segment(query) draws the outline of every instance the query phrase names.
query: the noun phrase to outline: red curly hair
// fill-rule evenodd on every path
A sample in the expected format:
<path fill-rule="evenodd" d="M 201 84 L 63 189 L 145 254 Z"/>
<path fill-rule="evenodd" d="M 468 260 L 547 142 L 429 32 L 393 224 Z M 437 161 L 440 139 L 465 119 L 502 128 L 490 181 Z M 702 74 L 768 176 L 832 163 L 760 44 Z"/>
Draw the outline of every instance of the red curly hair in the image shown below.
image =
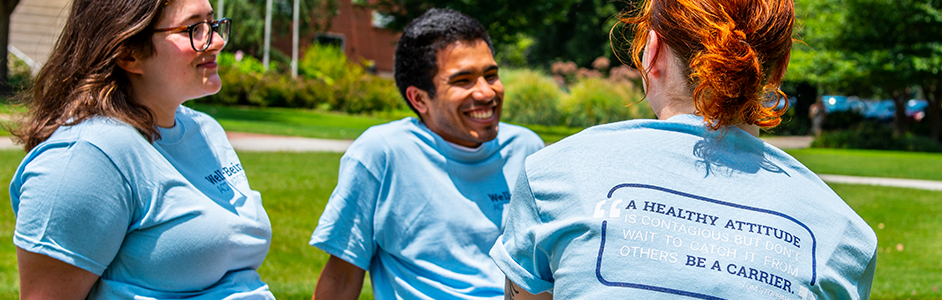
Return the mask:
<path fill-rule="evenodd" d="M 622 23 L 632 25 L 635 33 L 631 50 L 631 60 L 637 66 L 641 66 L 641 58 L 648 35 L 651 30 L 677 54 L 687 68 L 688 83 L 693 87 L 693 101 L 698 113 L 704 117 L 710 128 L 714 130 L 739 122 L 768 128 L 779 125 L 783 114 L 788 110 L 788 102 L 780 109 L 774 109 L 786 96 L 778 87 L 783 77 L 793 42 L 792 36 L 795 19 L 793 0 L 645 0 L 638 11 L 623 13 L 619 18 Z M 647 82 L 647 70 L 641 73 Z"/>

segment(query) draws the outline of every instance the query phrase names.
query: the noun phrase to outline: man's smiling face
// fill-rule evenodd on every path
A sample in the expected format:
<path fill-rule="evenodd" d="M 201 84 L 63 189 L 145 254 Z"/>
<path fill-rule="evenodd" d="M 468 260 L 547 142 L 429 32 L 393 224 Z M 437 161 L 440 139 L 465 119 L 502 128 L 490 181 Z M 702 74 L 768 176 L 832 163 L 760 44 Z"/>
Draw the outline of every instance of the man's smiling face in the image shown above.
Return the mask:
<path fill-rule="evenodd" d="M 496 138 L 504 93 L 504 89 L 498 75 L 498 66 L 488 45 L 482 40 L 468 41 L 460 41 L 452 44 L 437 53 L 438 72 L 433 79 L 436 91 L 435 97 L 426 97 L 424 105 L 416 105 L 426 126 L 447 141 L 463 146 L 474 147 Z"/>

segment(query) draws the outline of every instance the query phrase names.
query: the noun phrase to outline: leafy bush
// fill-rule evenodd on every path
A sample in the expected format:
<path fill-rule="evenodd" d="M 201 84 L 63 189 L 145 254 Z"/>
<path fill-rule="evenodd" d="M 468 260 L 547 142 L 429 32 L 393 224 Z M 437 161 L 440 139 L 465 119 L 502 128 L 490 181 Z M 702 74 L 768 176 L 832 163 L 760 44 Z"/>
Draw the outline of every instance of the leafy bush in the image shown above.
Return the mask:
<path fill-rule="evenodd" d="M 299 75 L 307 78 L 323 80 L 329 84 L 333 84 L 339 81 L 350 80 L 355 80 L 365 74 L 364 69 L 359 65 L 348 62 L 343 50 L 338 47 L 322 45 L 316 43 L 305 51 L 305 56 L 299 62 L 298 71 Z"/>
<path fill-rule="evenodd" d="M 781 118 L 782 121 L 779 126 L 765 131 L 764 134 L 768 134 L 780 136 L 809 135 L 811 131 L 811 120 L 806 117 L 798 116 L 795 108 L 790 108 Z"/>
<path fill-rule="evenodd" d="M 560 124 L 561 112 L 559 108 L 560 100 L 564 94 L 551 77 L 536 71 L 524 69 L 518 70 L 506 70 L 501 70 L 501 80 L 505 88 L 505 95 L 501 119 L 511 123 L 545 125 L 550 126 Z"/>
<path fill-rule="evenodd" d="M 563 103 L 563 109 L 565 113 L 565 126 L 586 127 L 601 124 L 639 118 L 655 118 L 653 111 L 647 103 L 639 103 L 643 95 L 631 82 L 606 80 L 599 78 L 588 77 L 581 80 L 571 87 L 571 94 Z"/>
<path fill-rule="evenodd" d="M 333 47 L 313 46 L 299 64 L 299 78 L 292 78 L 288 75 L 271 71 L 266 73 L 260 61 L 248 55 L 237 61 L 235 54 L 221 52 L 217 58 L 219 73 L 223 86 L 219 93 L 199 100 L 197 102 L 230 105 L 245 105 L 265 107 L 281 107 L 312 108 L 357 113 L 401 109 L 403 102 L 392 80 L 367 74 L 360 65 L 349 63 L 341 51 Z"/>
<path fill-rule="evenodd" d="M 30 86 L 32 76 L 31 69 L 27 63 L 21 60 L 12 54 L 8 54 L 8 81 L 12 92 L 17 93 L 24 90 Z"/>
<path fill-rule="evenodd" d="M 248 95 L 252 93 L 259 81 L 263 76 L 264 71 L 261 62 L 250 56 L 246 56 L 240 61 L 236 61 L 234 54 L 222 52 L 217 57 L 218 73 L 222 82 L 222 87 L 218 93 L 214 95 L 196 100 L 197 102 L 223 104 L 226 105 L 249 105 Z"/>
<path fill-rule="evenodd" d="M 826 130 L 844 129 L 848 129 L 856 127 L 864 120 L 863 115 L 859 112 L 851 110 L 846 110 L 848 111 L 830 112 L 826 115 L 826 120 L 822 128 Z"/>
<path fill-rule="evenodd" d="M 894 137 L 892 128 L 880 123 L 868 121 L 864 121 L 849 129 L 836 131 L 826 131 L 819 137 L 813 141 L 812 147 L 823 148 L 871 149 L 876 150 L 894 150 L 928 152 L 942 152 L 942 144 L 926 137 L 910 134 L 899 137 Z"/>

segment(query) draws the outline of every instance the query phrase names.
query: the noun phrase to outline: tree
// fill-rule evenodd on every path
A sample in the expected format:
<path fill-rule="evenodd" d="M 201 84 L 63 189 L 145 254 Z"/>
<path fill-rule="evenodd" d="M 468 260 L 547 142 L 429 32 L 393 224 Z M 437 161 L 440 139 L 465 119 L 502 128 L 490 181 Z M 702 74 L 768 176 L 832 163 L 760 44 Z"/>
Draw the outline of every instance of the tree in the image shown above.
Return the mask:
<path fill-rule="evenodd" d="M 526 36 L 532 36 L 539 31 L 546 29 L 545 24 L 564 19 L 564 13 L 571 4 L 581 0 L 517 0 L 513 1 L 437 0 L 375 0 L 370 2 L 370 6 L 390 18 L 386 28 L 400 31 L 412 20 L 432 8 L 450 8 L 468 15 L 478 20 L 486 28 L 495 46 L 512 45 Z"/>
<path fill-rule="evenodd" d="M 941 0 L 799 0 L 796 4 L 797 13 L 802 21 L 799 33 L 808 46 L 799 45 L 793 53 L 790 70 L 795 70 L 789 77 L 810 80 L 828 89 L 893 98 L 896 105 L 895 134 L 908 133 L 908 119 L 905 113 L 905 104 L 911 95 L 913 87 L 920 86 L 925 90 L 938 91 L 938 79 L 942 70 L 942 16 L 939 10 Z M 932 109 L 928 118 L 930 123 L 937 124 L 942 117 L 937 114 L 938 109 Z M 932 97 L 937 107 L 939 97 Z"/>
<path fill-rule="evenodd" d="M 263 47 L 266 4 L 266 0 L 225 0 L 224 14 L 233 20 L 232 36 L 227 46 L 230 51 L 241 50 L 247 54 L 257 57 L 261 57 Z M 317 32 L 324 31 L 330 27 L 330 20 L 336 15 L 337 7 L 337 0 L 300 0 L 300 36 L 306 36 Z M 273 0 L 272 19 L 272 36 L 286 36 L 291 34 L 293 0 Z M 210 1 L 214 6 L 216 1 Z"/>
<path fill-rule="evenodd" d="M 15 8 L 18 4 L 20 0 L 2 0 L 0 3 L 0 45 L 2 45 L 0 52 L 0 95 L 5 96 L 11 94 L 11 91 L 8 80 L 9 73 L 8 66 L 8 48 L 11 16 Z"/>
<path fill-rule="evenodd" d="M 613 42 L 616 51 L 624 51 L 630 46 L 629 42 L 633 35 L 622 35 L 624 26 L 618 26 L 616 32 L 611 38 L 615 39 L 611 42 L 609 34 L 618 21 L 618 14 L 631 3 L 625 2 L 615 2 L 607 0 L 576 0 L 569 4 L 561 13 L 561 18 L 545 19 L 540 29 L 532 34 L 536 42 L 531 51 L 530 64 L 545 64 L 555 61 L 572 61 L 581 66 L 588 67 L 597 57 L 604 56 L 613 58 Z"/>

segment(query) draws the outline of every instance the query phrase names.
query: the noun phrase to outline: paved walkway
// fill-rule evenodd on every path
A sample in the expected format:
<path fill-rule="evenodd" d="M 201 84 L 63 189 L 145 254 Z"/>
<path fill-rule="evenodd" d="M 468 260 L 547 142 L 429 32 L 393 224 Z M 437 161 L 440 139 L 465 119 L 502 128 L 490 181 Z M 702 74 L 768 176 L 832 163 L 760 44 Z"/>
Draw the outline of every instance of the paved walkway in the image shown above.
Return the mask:
<path fill-rule="evenodd" d="M 279 136 L 234 132 L 228 132 L 227 134 L 233 147 L 238 150 L 247 151 L 268 151 L 311 152 L 344 152 L 352 144 L 352 140 L 337 140 Z M 927 190 L 942 191 L 942 181 L 865 177 L 819 174 L 824 181 L 834 183 L 872 185 L 911 188 Z M 806 148 L 810 145 L 812 137 L 765 137 L 762 139 L 782 149 Z M 2 137 L 0 141 L 0 149 L 19 149 L 8 137 Z"/>
<path fill-rule="evenodd" d="M 769 137 L 762 136 L 761 139 L 781 149 L 801 149 L 810 147 L 814 137 L 808 136 L 767 136 Z"/>
<path fill-rule="evenodd" d="M 301 152 L 345 152 L 348 147 L 352 144 L 353 140 L 337 140 L 278 136 L 246 133 L 234 132 L 227 132 L 227 135 L 233 147 L 238 150 L 251 151 L 278 151 Z"/>

